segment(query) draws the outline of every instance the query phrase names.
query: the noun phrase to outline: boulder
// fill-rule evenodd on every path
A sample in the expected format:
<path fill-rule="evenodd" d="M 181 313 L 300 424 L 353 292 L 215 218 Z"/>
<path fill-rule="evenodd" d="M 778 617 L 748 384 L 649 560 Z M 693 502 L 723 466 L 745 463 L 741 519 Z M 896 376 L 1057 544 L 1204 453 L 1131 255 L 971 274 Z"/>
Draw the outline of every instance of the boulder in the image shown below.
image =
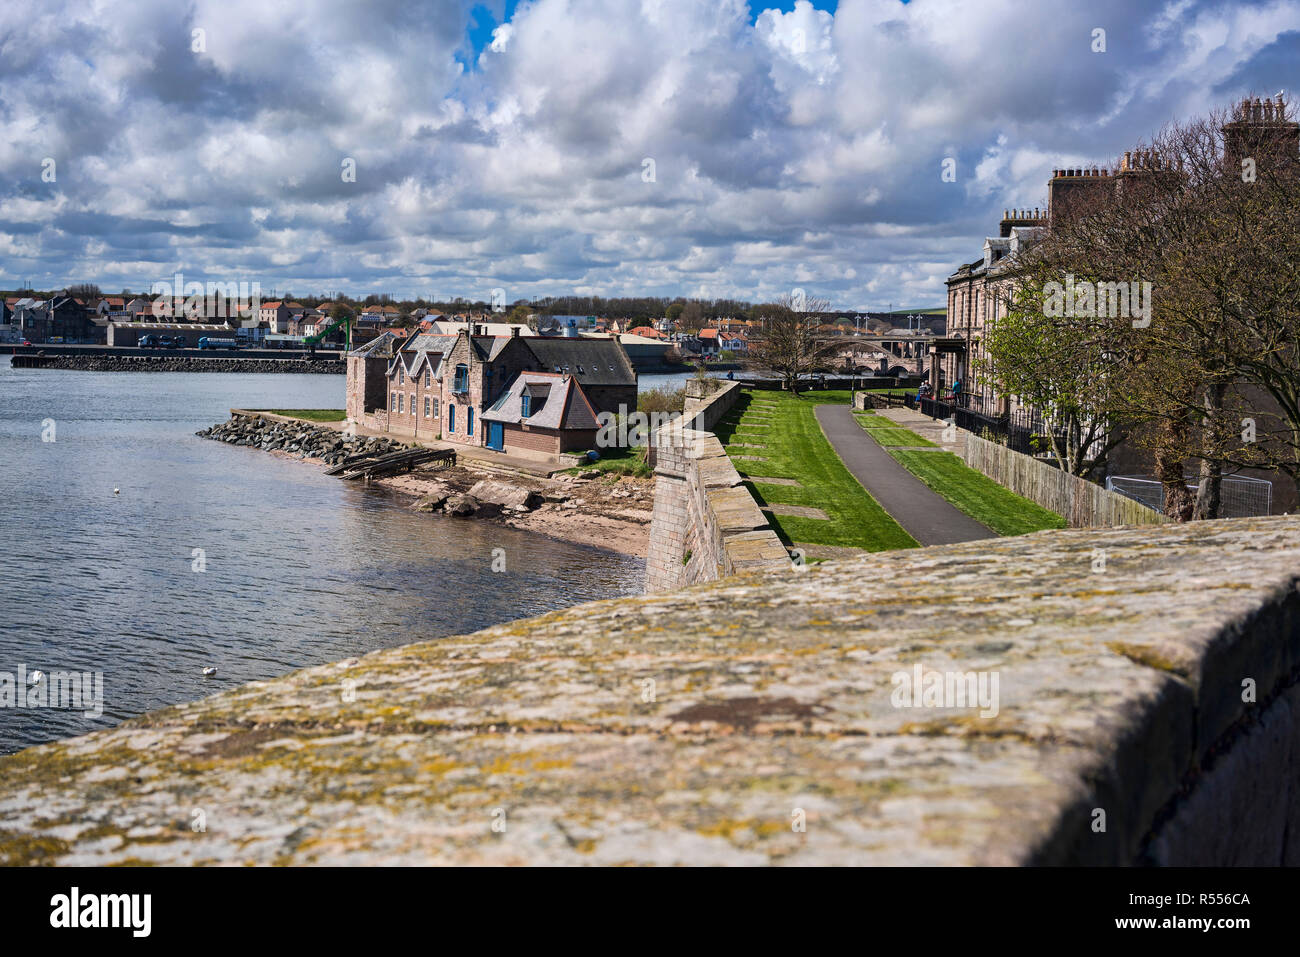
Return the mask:
<path fill-rule="evenodd" d="M 465 494 L 457 494 L 447 499 L 444 508 L 446 514 L 461 517 L 468 517 L 473 515 L 479 510 L 479 503 L 473 496 Z"/>
<path fill-rule="evenodd" d="M 444 485 L 438 485 L 429 493 L 419 499 L 410 506 L 414 510 L 425 512 L 435 512 L 446 503 L 451 493 L 451 489 Z"/>
<path fill-rule="evenodd" d="M 503 482 L 491 480 L 481 480 L 471 488 L 469 494 L 481 502 L 503 507 L 510 506 L 521 506 L 530 510 L 541 504 L 545 500 L 541 494 L 533 490 L 514 486 Z"/>

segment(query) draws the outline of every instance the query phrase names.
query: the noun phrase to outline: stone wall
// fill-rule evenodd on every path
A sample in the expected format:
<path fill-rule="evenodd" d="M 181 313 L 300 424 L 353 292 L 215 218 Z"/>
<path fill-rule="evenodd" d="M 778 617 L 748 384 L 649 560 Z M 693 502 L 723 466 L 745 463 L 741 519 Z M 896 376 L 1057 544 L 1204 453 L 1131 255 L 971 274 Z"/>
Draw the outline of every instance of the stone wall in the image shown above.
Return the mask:
<path fill-rule="evenodd" d="M 708 432 L 678 429 L 656 433 L 660 437 L 671 435 L 671 443 L 656 447 L 655 478 L 655 500 L 647 559 L 646 592 L 666 591 L 701 582 L 712 581 L 744 571 L 790 566 L 790 557 L 745 485 L 716 436 Z"/>
<path fill-rule="evenodd" d="M 682 427 L 702 431 L 711 431 L 717 423 L 732 407 L 741 394 L 741 383 L 731 380 L 708 379 L 703 381 L 693 378 L 686 381 Z"/>
<path fill-rule="evenodd" d="M 1064 531 L 885 553 L 716 581 L 679 592 L 591 603 L 463 636 L 449 636 L 301 671 L 132 719 L 118 727 L 0 757 L 0 864 L 785 864 L 789 865 L 1300 864 L 1300 516 Z M 990 709 L 901 693 L 916 672 L 997 676 L 998 695 Z"/>
<path fill-rule="evenodd" d="M 693 379 L 687 382 L 685 408 L 682 420 L 655 433 L 652 462 L 655 470 L 655 502 L 647 560 L 647 592 L 665 591 L 750 570 L 789 566 L 790 557 L 714 434 L 710 431 L 741 395 L 740 384 L 732 381 L 709 385 Z"/>
<path fill-rule="evenodd" d="M 986 440 L 968 432 L 965 436 L 964 457 L 966 464 L 1014 492 L 1064 517 L 1069 527 L 1080 528 L 1103 526 L 1160 524 L 1167 520 L 1164 516 L 1142 504 L 1031 457 Z"/>

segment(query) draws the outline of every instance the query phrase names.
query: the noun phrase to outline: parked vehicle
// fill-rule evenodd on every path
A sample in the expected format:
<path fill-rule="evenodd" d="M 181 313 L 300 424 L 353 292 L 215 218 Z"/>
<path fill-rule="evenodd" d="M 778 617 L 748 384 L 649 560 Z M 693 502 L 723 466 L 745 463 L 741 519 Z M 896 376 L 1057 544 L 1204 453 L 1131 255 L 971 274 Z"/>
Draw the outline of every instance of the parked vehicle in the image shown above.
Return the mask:
<path fill-rule="evenodd" d="M 205 337 L 198 339 L 198 347 L 200 350 L 213 349 L 239 349 L 241 345 L 240 340 L 233 338 Z"/>
<path fill-rule="evenodd" d="M 156 348 L 160 346 L 160 336 L 153 334 L 147 334 L 139 337 L 137 343 L 137 347 L 142 348 Z"/>
<path fill-rule="evenodd" d="M 185 347 L 185 338 L 182 336 L 174 337 L 163 337 L 162 347 L 169 349 L 179 349 Z"/>

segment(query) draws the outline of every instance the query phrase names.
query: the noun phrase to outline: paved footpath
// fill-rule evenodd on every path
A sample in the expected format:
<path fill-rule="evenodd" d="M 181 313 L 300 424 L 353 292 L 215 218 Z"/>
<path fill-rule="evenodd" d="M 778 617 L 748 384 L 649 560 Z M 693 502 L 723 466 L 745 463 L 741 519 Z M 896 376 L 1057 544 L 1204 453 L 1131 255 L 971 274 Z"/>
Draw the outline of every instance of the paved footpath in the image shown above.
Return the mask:
<path fill-rule="evenodd" d="M 993 531 L 956 508 L 916 478 L 870 437 L 854 418 L 848 405 L 820 405 L 814 412 L 824 433 L 848 469 L 894 519 L 923 546 L 945 544 L 996 537 Z"/>

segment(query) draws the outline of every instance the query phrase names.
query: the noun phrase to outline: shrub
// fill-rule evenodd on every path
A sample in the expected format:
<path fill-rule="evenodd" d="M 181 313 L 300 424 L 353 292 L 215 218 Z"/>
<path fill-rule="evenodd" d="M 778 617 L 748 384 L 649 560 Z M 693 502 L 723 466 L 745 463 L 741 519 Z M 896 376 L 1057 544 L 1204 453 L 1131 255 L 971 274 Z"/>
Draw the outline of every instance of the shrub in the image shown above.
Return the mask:
<path fill-rule="evenodd" d="M 675 390 L 667 386 L 659 388 L 640 393 L 638 397 L 637 410 L 646 414 L 684 412 L 685 388 Z"/>

